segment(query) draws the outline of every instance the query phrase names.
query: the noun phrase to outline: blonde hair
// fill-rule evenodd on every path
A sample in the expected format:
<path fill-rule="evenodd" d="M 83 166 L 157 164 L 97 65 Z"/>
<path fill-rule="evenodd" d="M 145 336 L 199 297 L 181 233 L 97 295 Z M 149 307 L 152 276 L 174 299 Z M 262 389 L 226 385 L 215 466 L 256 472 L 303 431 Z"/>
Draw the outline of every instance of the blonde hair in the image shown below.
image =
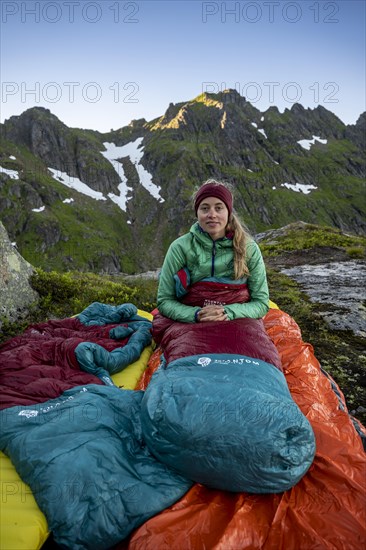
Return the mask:
<path fill-rule="evenodd" d="M 245 276 L 249 276 L 249 270 L 247 266 L 246 259 L 246 247 L 248 240 L 250 236 L 246 228 L 240 220 L 236 214 L 237 213 L 232 212 L 228 222 L 227 229 L 233 231 L 234 235 L 233 239 L 234 259 L 234 278 L 239 279 Z"/>
<path fill-rule="evenodd" d="M 228 231 L 232 231 L 234 235 L 233 238 L 234 262 L 234 279 L 239 279 L 245 276 L 250 276 L 246 261 L 246 247 L 250 234 L 247 228 L 239 218 L 233 209 L 233 211 L 229 217 L 228 223 L 226 229 Z M 212 185 L 223 186 L 230 191 L 231 194 L 234 195 L 232 185 L 226 182 L 213 179 L 208 179 L 195 192 L 193 198 L 193 202 L 194 204 L 198 192 L 202 187 L 204 185 L 208 184 Z"/>

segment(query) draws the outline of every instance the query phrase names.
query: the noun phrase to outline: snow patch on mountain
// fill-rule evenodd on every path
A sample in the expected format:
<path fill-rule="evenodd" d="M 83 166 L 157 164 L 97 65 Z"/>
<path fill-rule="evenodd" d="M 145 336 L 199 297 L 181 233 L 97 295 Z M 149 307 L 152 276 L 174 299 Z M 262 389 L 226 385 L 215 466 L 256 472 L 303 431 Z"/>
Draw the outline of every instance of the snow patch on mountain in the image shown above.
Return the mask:
<path fill-rule="evenodd" d="M 144 167 L 141 163 L 144 148 L 141 144 L 143 140 L 143 136 L 134 141 L 130 142 L 123 146 L 117 146 L 113 143 L 105 142 L 103 144 L 106 150 L 101 152 L 106 159 L 110 161 L 121 179 L 121 184 L 124 185 L 123 189 L 127 198 L 127 192 L 131 189 L 127 187 L 127 179 L 124 173 L 123 165 L 117 160 L 124 157 L 129 157 L 131 161 L 134 165 L 138 174 L 139 180 L 142 186 L 156 199 L 161 203 L 165 200 L 160 196 L 161 187 L 156 185 L 153 181 L 152 176 Z"/>
<path fill-rule="evenodd" d="M 70 176 L 65 172 L 55 169 L 48 167 L 48 169 L 52 174 L 53 179 L 61 183 L 67 187 L 75 190 L 94 199 L 99 200 L 107 200 L 101 192 L 96 191 L 91 188 L 86 184 L 76 177 Z"/>
<path fill-rule="evenodd" d="M 309 139 L 300 140 L 296 142 L 302 147 L 307 150 L 310 150 L 311 146 L 315 144 L 316 140 L 317 141 L 323 144 L 327 144 L 328 139 L 321 139 L 320 137 L 316 136 L 313 135 L 313 139 L 309 140 Z"/>
<path fill-rule="evenodd" d="M 0 166 L 0 173 L 3 173 L 7 175 L 12 179 L 19 179 L 19 175 L 18 171 L 7 169 Z"/>
<path fill-rule="evenodd" d="M 317 188 L 317 187 L 313 185 L 309 185 L 303 184 L 297 182 L 297 183 L 293 184 L 287 183 L 282 183 L 281 186 L 293 191 L 297 192 L 301 192 L 304 194 L 310 194 L 312 190 L 318 189 Z M 276 187 L 272 187 L 272 189 L 276 189 Z"/>

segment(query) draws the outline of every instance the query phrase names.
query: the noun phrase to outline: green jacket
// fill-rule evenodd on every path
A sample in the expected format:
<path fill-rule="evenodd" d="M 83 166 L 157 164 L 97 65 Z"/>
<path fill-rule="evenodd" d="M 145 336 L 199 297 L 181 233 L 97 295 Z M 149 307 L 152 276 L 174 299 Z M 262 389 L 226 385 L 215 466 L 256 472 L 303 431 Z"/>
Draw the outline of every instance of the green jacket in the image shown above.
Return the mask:
<path fill-rule="evenodd" d="M 187 268 L 190 273 L 190 283 L 192 284 L 206 278 L 217 279 L 228 279 L 233 280 L 234 274 L 233 249 L 232 239 L 226 237 L 213 241 L 209 235 L 200 228 L 197 221 L 191 228 L 189 232 L 175 240 L 170 246 L 167 252 L 160 275 L 157 300 L 157 305 L 161 314 L 174 320 L 182 322 L 195 322 L 195 313 L 199 308 L 182 304 L 177 298 L 174 276 L 180 269 Z M 268 310 L 269 295 L 265 267 L 260 249 L 255 241 L 250 240 L 247 245 L 247 264 L 250 276 L 235 282 L 247 283 L 251 298 L 249 302 L 225 305 L 225 311 L 230 320 L 243 317 L 260 318 L 264 316 Z"/>

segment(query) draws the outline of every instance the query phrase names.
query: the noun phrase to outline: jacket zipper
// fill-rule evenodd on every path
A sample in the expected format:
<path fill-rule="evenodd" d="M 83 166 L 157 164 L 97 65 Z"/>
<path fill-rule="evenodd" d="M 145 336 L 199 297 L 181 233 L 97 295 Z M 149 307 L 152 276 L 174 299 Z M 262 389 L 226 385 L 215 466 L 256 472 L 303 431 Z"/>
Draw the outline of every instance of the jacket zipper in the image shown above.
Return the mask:
<path fill-rule="evenodd" d="M 213 244 L 212 253 L 212 263 L 211 272 L 211 276 L 214 277 L 215 267 L 215 262 L 216 248 L 216 244 L 214 240 Z"/>

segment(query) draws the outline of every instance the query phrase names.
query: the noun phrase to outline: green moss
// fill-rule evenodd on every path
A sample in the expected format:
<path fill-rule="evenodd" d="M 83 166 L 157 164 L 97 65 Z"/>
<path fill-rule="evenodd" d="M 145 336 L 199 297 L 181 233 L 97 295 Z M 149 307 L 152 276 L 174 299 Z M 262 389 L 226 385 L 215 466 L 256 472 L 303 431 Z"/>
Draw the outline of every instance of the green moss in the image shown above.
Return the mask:
<path fill-rule="evenodd" d="M 40 294 L 40 308 L 45 316 L 68 317 L 76 314 L 83 310 L 91 303 L 95 301 L 113 305 L 119 305 L 125 303 L 134 303 L 137 307 L 148 311 L 155 307 L 156 285 L 149 290 L 146 286 L 143 292 L 140 284 L 125 284 L 123 277 L 115 278 L 88 273 L 72 272 L 61 274 L 54 271 L 48 273 L 38 268 L 31 280 L 32 287 Z"/>
<path fill-rule="evenodd" d="M 347 253 L 350 257 L 351 258 L 357 259 L 361 259 L 365 257 L 365 247 L 360 245 L 356 245 L 354 246 L 350 246 L 346 248 Z"/>
<path fill-rule="evenodd" d="M 268 243 L 264 240 L 261 244 L 261 250 L 265 256 L 276 256 L 280 254 L 284 251 L 289 251 L 323 247 L 338 247 L 343 249 L 352 257 L 362 258 L 366 256 L 366 237 L 350 235 L 346 235 L 339 230 L 329 227 L 322 227 L 318 225 L 309 224 L 302 230 L 297 229 L 286 233 L 286 235 L 277 237 L 275 243 Z"/>

